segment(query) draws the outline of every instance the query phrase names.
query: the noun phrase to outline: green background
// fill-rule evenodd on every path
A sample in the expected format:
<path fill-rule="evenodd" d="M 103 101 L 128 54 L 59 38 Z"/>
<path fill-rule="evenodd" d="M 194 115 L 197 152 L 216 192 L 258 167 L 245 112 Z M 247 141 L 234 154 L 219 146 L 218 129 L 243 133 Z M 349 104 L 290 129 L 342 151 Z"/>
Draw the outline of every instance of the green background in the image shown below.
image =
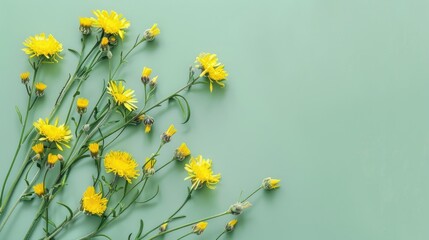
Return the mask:
<path fill-rule="evenodd" d="M 230 74 L 224 90 L 217 87 L 211 95 L 205 87 L 196 88 L 186 94 L 193 108 L 189 124 L 181 125 L 180 111 L 175 108 L 154 110 L 156 123 L 150 136 L 130 128 L 114 148 L 130 151 L 141 161 L 155 150 L 160 133 L 171 123 L 177 124 L 178 133 L 163 151 L 160 161 L 166 161 L 182 141 L 187 142 L 194 154 L 201 154 L 214 160 L 214 172 L 222 172 L 222 180 L 215 191 L 199 190 L 183 212 L 192 220 L 221 211 L 258 186 L 264 177 L 270 176 L 282 179 L 282 187 L 275 192 L 261 193 L 252 198 L 253 207 L 240 216 L 236 231 L 224 239 L 429 239 L 429 199 L 429 150 L 429 112 L 427 107 L 429 82 L 429 26 L 429 1 L 361 0 L 357 1 L 319 0 L 262 1 L 228 0 L 210 1 L 197 0 L 183 1 L 60 1 L 56 0 L 30 1 L 3 1 L 0 12 L 1 44 L 1 77 L 0 100 L 2 116 L 0 154 L 0 175 L 3 180 L 18 137 L 19 125 L 13 105 L 25 106 L 25 94 L 18 75 L 29 68 L 21 48 L 24 38 L 42 32 L 51 33 L 67 48 L 79 48 L 78 16 L 91 16 L 92 9 L 116 10 L 132 22 L 125 43 L 128 47 L 137 35 L 157 21 L 161 30 L 160 38 L 135 53 L 120 74 L 142 99 L 142 89 L 139 77 L 143 65 L 151 66 L 159 77 L 158 99 L 185 84 L 188 69 L 199 52 L 216 52 Z M 156 203 L 137 207 L 105 232 L 114 239 L 124 239 L 129 233 L 137 231 L 139 218 L 143 218 L 149 228 L 163 219 L 177 207 L 186 195 L 185 171 L 177 164 L 154 178 L 162 187 Z M 64 50 L 64 60 L 59 64 L 46 67 L 41 73 L 48 85 L 47 93 L 32 119 L 48 115 L 58 90 L 77 61 L 73 55 Z M 89 161 L 80 163 L 70 178 L 70 184 L 59 199 L 73 206 L 78 206 L 81 194 L 90 183 L 94 165 Z M 0 236 L 4 239 L 20 239 L 30 223 L 39 199 L 22 205 Z M 62 234 L 59 239 L 73 239 L 90 231 L 97 221 L 94 217 L 85 217 L 74 224 L 67 234 Z M 102 67 L 89 80 L 81 95 L 91 98 L 106 75 Z M 208 229 L 199 239 L 215 239 L 229 217 L 210 222 Z M 62 210 L 53 214 L 59 219 L 66 213 Z"/>

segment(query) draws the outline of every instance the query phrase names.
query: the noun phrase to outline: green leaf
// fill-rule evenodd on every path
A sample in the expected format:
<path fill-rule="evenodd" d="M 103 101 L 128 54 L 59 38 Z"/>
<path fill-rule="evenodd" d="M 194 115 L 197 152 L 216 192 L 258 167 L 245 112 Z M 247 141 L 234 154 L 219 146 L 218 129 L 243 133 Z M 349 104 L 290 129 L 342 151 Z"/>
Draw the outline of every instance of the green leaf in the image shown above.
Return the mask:
<path fill-rule="evenodd" d="M 77 55 L 78 56 L 80 56 L 80 53 L 77 51 L 73 49 L 69 48 L 68 47 L 68 51 L 69 51 Z"/>
<path fill-rule="evenodd" d="M 98 235 L 94 235 L 94 237 L 103 237 L 107 239 L 112 240 L 111 238 L 104 234 L 96 234 Z"/>
<path fill-rule="evenodd" d="M 184 121 L 183 124 L 187 123 L 189 120 L 191 115 L 191 111 L 190 106 L 188 102 L 185 97 L 179 94 L 176 94 L 174 95 L 175 99 L 179 99 L 179 98 L 183 100 L 185 102 L 187 111 L 186 112 L 186 116 Z M 180 105 L 182 104 L 181 101 L 178 101 Z"/>
<path fill-rule="evenodd" d="M 141 236 L 144 226 L 144 223 L 142 219 L 140 219 L 140 223 L 139 230 L 137 234 L 137 238 Z"/>
<path fill-rule="evenodd" d="M 68 211 L 70 215 L 69 218 L 70 216 L 70 220 L 73 216 L 73 212 L 70 207 L 69 208 L 66 204 L 59 202 L 56 203 L 66 208 Z"/>
<path fill-rule="evenodd" d="M 19 120 L 22 126 L 23 123 L 22 120 L 22 115 L 17 105 L 16 107 L 15 105 L 15 109 L 18 115 Z"/>
<path fill-rule="evenodd" d="M 158 195 L 159 191 L 159 184 L 157 188 L 157 189 L 154 195 L 143 201 L 137 202 L 135 203 L 146 203 L 150 201 L 156 197 Z"/>

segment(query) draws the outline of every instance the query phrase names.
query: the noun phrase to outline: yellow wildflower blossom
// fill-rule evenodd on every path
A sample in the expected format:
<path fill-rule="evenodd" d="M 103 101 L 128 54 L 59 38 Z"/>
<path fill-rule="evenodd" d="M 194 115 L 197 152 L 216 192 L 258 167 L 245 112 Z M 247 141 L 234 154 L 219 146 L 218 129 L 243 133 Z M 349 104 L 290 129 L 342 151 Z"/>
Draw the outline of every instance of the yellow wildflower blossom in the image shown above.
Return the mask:
<path fill-rule="evenodd" d="M 218 59 L 216 54 L 206 53 L 201 53 L 196 59 L 197 63 L 199 63 L 200 64 L 196 66 L 202 69 L 202 74 L 201 72 L 200 77 L 204 76 L 210 70 L 216 66 L 218 65 Z"/>
<path fill-rule="evenodd" d="M 209 80 L 210 84 L 210 90 L 212 93 L 213 87 L 213 81 L 222 87 L 224 87 L 224 83 L 220 82 L 226 80 L 228 74 L 224 69 L 224 65 L 218 62 L 218 58 L 217 58 L 216 54 L 206 53 L 201 53 L 196 59 L 197 63 L 198 63 L 197 67 L 201 68 L 202 70 L 200 77 L 206 76 Z"/>
<path fill-rule="evenodd" d="M 114 11 L 110 11 L 110 14 L 108 11 L 104 10 L 96 10 L 92 12 L 97 18 L 98 19 L 93 19 L 94 23 L 92 24 L 96 27 L 102 28 L 104 32 L 104 33 L 108 34 L 119 35 L 121 39 L 123 39 L 125 33 L 124 29 L 126 29 L 130 26 L 130 22 L 123 18 L 121 14 L 119 14 Z"/>
<path fill-rule="evenodd" d="M 207 227 L 208 223 L 206 222 L 201 222 L 197 223 L 197 224 L 193 226 L 193 232 L 198 235 L 202 234 Z"/>
<path fill-rule="evenodd" d="M 59 54 L 63 49 L 62 44 L 57 41 L 51 34 L 47 37 L 46 37 L 45 33 L 41 33 L 34 36 L 31 36 L 25 40 L 24 45 L 27 48 L 22 49 L 26 54 L 30 56 L 30 58 L 43 56 L 43 57 L 54 62 L 58 62 L 57 57 L 61 59 L 63 58 Z"/>
<path fill-rule="evenodd" d="M 138 175 L 139 177 L 139 170 L 137 169 L 138 165 L 137 163 L 132 156 L 132 155 L 126 152 L 118 151 L 110 151 L 105 157 L 104 162 L 105 168 L 107 173 L 113 172 L 115 174 L 125 179 L 126 180 L 130 183 L 131 183 L 131 179 L 137 178 Z"/>
<path fill-rule="evenodd" d="M 33 151 L 37 154 L 42 154 L 44 151 L 44 144 L 42 143 L 37 143 L 39 144 L 35 144 L 32 148 Z"/>
<path fill-rule="evenodd" d="M 270 177 L 266 178 L 265 178 L 262 183 L 262 187 L 266 190 L 270 190 L 275 189 L 280 187 L 280 184 L 279 184 L 281 180 L 279 179 L 273 179 Z"/>
<path fill-rule="evenodd" d="M 35 83 L 35 90 L 36 96 L 40 97 L 44 95 L 44 92 L 47 87 L 48 86 L 41 82 L 37 82 L 39 83 Z"/>
<path fill-rule="evenodd" d="M 143 168 L 144 172 L 145 173 L 151 175 L 153 175 L 155 172 L 154 168 L 156 163 L 156 159 L 152 158 L 146 158 L 146 161 Z"/>
<path fill-rule="evenodd" d="M 171 138 L 177 131 L 172 123 L 167 130 L 161 135 L 161 139 L 165 142 L 169 142 Z"/>
<path fill-rule="evenodd" d="M 122 80 L 119 84 L 114 81 L 110 81 L 108 86 L 107 88 L 108 92 L 113 98 L 117 105 L 123 105 L 127 110 L 132 111 L 138 108 L 135 104 L 136 102 L 137 104 L 137 100 L 134 96 L 134 90 L 130 89 L 125 89 L 124 84 L 123 86 Z"/>
<path fill-rule="evenodd" d="M 152 27 L 144 32 L 144 36 L 146 40 L 150 41 L 154 40 L 156 36 L 158 36 L 160 33 L 160 29 L 159 29 L 157 24 L 155 23 Z"/>
<path fill-rule="evenodd" d="M 27 84 L 29 80 L 30 74 L 29 72 L 24 72 L 20 74 L 20 78 L 22 83 L 25 84 Z"/>
<path fill-rule="evenodd" d="M 85 17 L 82 17 L 78 19 L 80 23 L 79 30 L 80 30 L 82 34 L 87 35 L 91 33 L 91 28 L 93 24 L 93 19 Z"/>
<path fill-rule="evenodd" d="M 144 67 L 141 75 L 141 80 L 143 84 L 147 84 L 150 80 L 150 74 L 152 73 L 152 69 L 147 67 Z"/>
<path fill-rule="evenodd" d="M 188 177 L 184 178 L 186 180 L 190 179 L 192 183 L 191 189 L 197 189 L 201 187 L 205 184 L 209 189 L 214 189 L 216 184 L 220 181 L 221 175 L 219 174 L 213 174 L 212 167 L 212 161 L 208 159 L 204 159 L 200 154 L 198 157 L 192 157 L 189 162 L 189 163 L 185 165 L 185 169 L 188 173 Z"/>
<path fill-rule="evenodd" d="M 52 154 L 50 153 L 48 154 L 47 163 L 51 166 L 55 165 L 55 164 L 59 159 L 58 155 Z"/>
<path fill-rule="evenodd" d="M 40 119 L 32 125 L 34 125 L 34 126 L 42 137 L 38 139 L 41 141 L 45 141 L 54 142 L 56 145 L 58 149 L 62 151 L 64 149 L 60 146 L 63 145 L 69 148 L 70 147 L 66 144 L 70 141 L 71 137 L 72 139 L 71 132 L 67 126 L 63 124 L 62 125 L 58 125 L 58 118 L 56 119 L 54 124 L 53 125 L 49 124 L 49 120 L 48 118 L 44 119 L 46 120 Z"/>
<path fill-rule="evenodd" d="M 36 195 L 40 197 L 44 195 L 45 193 L 45 187 L 43 183 L 39 183 L 33 186 L 33 190 Z"/>
<path fill-rule="evenodd" d="M 77 107 L 78 113 L 81 114 L 85 113 L 89 104 L 89 100 L 85 98 L 78 98 L 76 103 Z"/>
<path fill-rule="evenodd" d="M 98 157 L 99 149 L 99 144 L 97 143 L 90 143 L 88 146 L 89 152 L 90 150 L 91 155 L 93 158 L 97 158 Z"/>
<path fill-rule="evenodd" d="M 92 214 L 100 216 L 104 213 L 107 207 L 108 199 L 102 197 L 102 193 L 97 193 L 95 192 L 95 188 L 93 186 L 89 186 L 84 193 L 82 199 L 81 204 L 82 202 L 82 207 L 83 211 Z"/>
<path fill-rule="evenodd" d="M 229 221 L 225 227 L 225 230 L 228 232 L 230 232 L 234 230 L 235 229 L 235 225 L 236 225 L 238 221 L 237 219 L 232 219 L 234 220 Z"/>
<path fill-rule="evenodd" d="M 187 147 L 186 143 L 182 143 L 176 150 L 175 157 L 177 160 L 182 161 L 191 154 L 191 152 L 189 148 Z"/>

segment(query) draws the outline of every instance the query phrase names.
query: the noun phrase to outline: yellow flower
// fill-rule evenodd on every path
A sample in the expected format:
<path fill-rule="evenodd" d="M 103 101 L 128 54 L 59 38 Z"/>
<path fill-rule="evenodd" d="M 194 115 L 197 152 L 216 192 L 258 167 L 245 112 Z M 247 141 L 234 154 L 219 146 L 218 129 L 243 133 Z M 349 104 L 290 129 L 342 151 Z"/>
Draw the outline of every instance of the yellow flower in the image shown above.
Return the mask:
<path fill-rule="evenodd" d="M 280 184 L 279 184 L 281 180 L 279 179 L 273 179 L 270 177 L 263 179 L 262 187 L 266 190 L 270 190 L 275 189 L 280 187 Z"/>
<path fill-rule="evenodd" d="M 40 197 L 41 196 L 45 194 L 45 187 L 43 183 L 39 183 L 35 185 L 34 184 L 33 189 L 34 193 Z"/>
<path fill-rule="evenodd" d="M 161 232 L 165 232 L 167 230 L 168 224 L 169 223 L 164 223 L 159 227 L 159 231 Z"/>
<path fill-rule="evenodd" d="M 93 23 L 94 20 L 91 18 L 85 17 L 81 17 L 80 19 L 79 17 L 80 26 L 88 28 L 92 27 Z"/>
<path fill-rule="evenodd" d="M 95 158 L 98 156 L 99 150 L 99 144 L 97 143 L 90 143 L 88 146 L 88 148 L 90 152 L 92 157 Z"/>
<path fill-rule="evenodd" d="M 157 84 L 158 75 L 154 77 L 150 80 L 149 84 L 150 86 L 150 87 L 154 88 Z"/>
<path fill-rule="evenodd" d="M 104 161 L 106 172 L 108 173 L 112 172 L 117 175 L 124 178 L 125 179 L 130 183 L 131 183 L 131 179 L 136 178 L 139 176 L 139 170 L 137 169 L 138 165 L 136 161 L 133 159 L 132 155 L 126 152 L 118 151 L 110 151 L 105 157 Z"/>
<path fill-rule="evenodd" d="M 225 230 L 228 232 L 230 232 L 234 230 L 235 226 L 236 225 L 238 221 L 237 219 L 232 219 L 234 220 L 229 221 L 225 227 Z"/>
<path fill-rule="evenodd" d="M 143 168 L 144 169 L 144 173 L 151 175 L 153 175 L 155 172 L 154 168 L 156 163 L 156 159 L 152 158 L 146 158 L 146 161 Z"/>
<path fill-rule="evenodd" d="M 48 86 L 41 82 L 37 82 L 39 83 L 35 83 L 35 90 L 36 96 L 40 97 L 44 95 L 44 92 L 47 87 Z"/>
<path fill-rule="evenodd" d="M 150 78 L 149 77 L 152 71 L 152 69 L 147 67 L 144 67 L 141 75 L 141 80 L 143 84 L 147 84 L 150 80 Z"/>
<path fill-rule="evenodd" d="M 93 11 L 93 13 L 97 18 L 98 19 L 93 19 L 94 21 L 94 27 L 98 27 L 103 29 L 104 33 L 108 34 L 119 35 L 122 40 L 124 37 L 124 29 L 126 29 L 130 26 L 130 22 L 123 18 L 121 14 L 119 14 L 114 11 L 110 11 L 110 14 L 108 11 L 104 10 L 100 11 L 101 10 L 97 10 Z"/>
<path fill-rule="evenodd" d="M 95 192 L 95 188 L 93 186 L 89 186 L 84 193 L 82 199 L 82 210 L 88 213 L 100 216 L 104 213 L 107 207 L 108 199 L 102 197 L 102 193 L 97 193 Z"/>
<path fill-rule="evenodd" d="M 189 162 L 189 163 L 185 165 L 185 169 L 188 173 L 188 177 L 185 178 L 185 180 L 190 179 L 192 183 L 191 189 L 197 189 L 201 187 L 205 184 L 209 189 L 214 189 L 216 184 L 220 181 L 221 175 L 219 174 L 213 174 L 212 167 L 212 161 L 208 159 L 206 161 L 200 154 L 197 158 L 192 157 Z"/>
<path fill-rule="evenodd" d="M 144 36 L 146 40 L 150 41 L 154 40 L 156 36 L 160 34 L 160 30 L 157 25 L 156 22 L 152 27 L 144 32 Z"/>
<path fill-rule="evenodd" d="M 42 137 L 38 139 L 41 141 L 45 141 L 54 142 L 56 145 L 58 149 L 62 151 L 64 149 L 60 146 L 63 145 L 69 148 L 70 147 L 66 144 L 70 141 L 71 137 L 72 139 L 71 132 L 67 126 L 63 124 L 62 125 L 58 125 L 58 118 L 56 119 L 54 124 L 53 125 L 49 124 L 49 120 L 48 118 L 44 119 L 46 120 L 40 119 L 32 125 L 34 125 L 34 126 Z"/>
<path fill-rule="evenodd" d="M 109 43 L 109 39 L 107 37 L 103 37 L 100 44 L 102 48 L 106 48 Z"/>
<path fill-rule="evenodd" d="M 134 90 L 130 89 L 125 89 L 122 82 L 118 82 L 120 83 L 118 84 L 114 81 L 110 81 L 108 86 L 107 88 L 108 92 L 113 98 L 117 105 L 124 105 L 124 107 L 130 111 L 137 109 L 137 106 L 134 104 L 137 103 L 137 99 L 134 96 Z"/>
<path fill-rule="evenodd" d="M 167 131 L 162 134 L 161 139 L 165 142 L 169 142 L 171 138 L 176 132 L 177 131 L 172 123 L 167 130 Z"/>
<path fill-rule="evenodd" d="M 208 223 L 206 222 L 201 222 L 197 223 L 197 224 L 193 226 L 193 232 L 198 235 L 202 234 L 207 227 Z"/>
<path fill-rule="evenodd" d="M 196 59 L 197 63 L 198 63 L 197 67 L 201 68 L 202 70 L 200 77 L 207 76 L 210 82 L 210 90 L 212 93 L 213 87 L 213 81 L 215 82 L 222 87 L 226 86 L 221 81 L 225 80 L 228 75 L 228 74 L 224 69 L 224 65 L 218 62 L 218 58 L 217 58 L 216 54 L 206 53 L 201 53 Z"/>
<path fill-rule="evenodd" d="M 30 74 L 29 72 L 24 72 L 20 74 L 20 77 L 23 84 L 27 84 L 29 80 Z"/>
<path fill-rule="evenodd" d="M 154 119 L 153 118 L 149 116 L 145 116 L 144 120 L 143 121 L 143 122 L 145 126 L 145 133 L 149 133 L 151 130 L 151 128 L 154 122 Z"/>
<path fill-rule="evenodd" d="M 35 144 L 32 148 L 33 151 L 37 154 L 42 154 L 44 151 L 44 144 L 42 143 L 37 143 L 39 144 Z"/>
<path fill-rule="evenodd" d="M 48 154 L 47 163 L 52 166 L 55 165 L 55 164 L 59 159 L 58 155 L 52 154 L 50 153 Z"/>
<path fill-rule="evenodd" d="M 51 61 L 58 62 L 57 57 L 61 59 L 63 58 L 59 54 L 63 49 L 62 44 L 57 41 L 51 34 L 46 38 L 45 32 L 37 35 L 28 37 L 23 44 L 27 48 L 22 49 L 26 54 L 30 55 L 30 58 L 42 56 Z"/>
<path fill-rule="evenodd" d="M 80 114 L 81 114 L 85 113 L 89 104 L 89 100 L 85 98 L 78 98 L 76 103 L 79 115 Z"/>
<path fill-rule="evenodd" d="M 175 157 L 177 160 L 182 161 L 191 154 L 191 152 L 189 148 L 187 147 L 186 143 L 182 143 L 176 150 Z"/>

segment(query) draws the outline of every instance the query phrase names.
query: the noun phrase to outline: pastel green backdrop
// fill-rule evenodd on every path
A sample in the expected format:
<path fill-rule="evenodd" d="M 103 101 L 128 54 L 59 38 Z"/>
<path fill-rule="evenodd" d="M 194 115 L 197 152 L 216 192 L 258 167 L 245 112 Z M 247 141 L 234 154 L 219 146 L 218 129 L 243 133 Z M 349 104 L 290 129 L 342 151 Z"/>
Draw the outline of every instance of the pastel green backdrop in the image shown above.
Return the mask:
<path fill-rule="evenodd" d="M 19 124 L 13 105 L 24 106 L 25 96 L 18 74 L 29 69 L 25 55 L 21 51 L 22 41 L 30 35 L 42 32 L 52 33 L 67 48 L 79 48 L 78 16 L 90 16 L 93 9 L 111 9 L 124 14 L 132 23 L 125 42 L 128 46 L 138 34 L 155 22 L 161 27 L 161 34 L 157 40 L 133 55 L 121 74 L 141 97 L 140 72 L 144 65 L 151 66 L 159 76 L 158 98 L 182 86 L 186 80 L 187 70 L 197 54 L 204 51 L 216 52 L 230 74 L 226 89 L 215 88 L 212 94 L 202 87 L 186 94 L 193 108 L 189 124 L 180 125 L 180 113 L 177 109 L 155 111 L 156 123 L 152 135 L 145 135 L 140 131 L 126 131 L 126 138 L 115 144 L 115 149 L 125 149 L 142 159 L 154 151 L 158 136 L 171 122 L 177 125 L 178 133 L 164 151 L 165 157 L 184 140 L 193 152 L 214 159 L 214 171 L 222 173 L 223 178 L 216 191 L 199 191 L 184 212 L 192 219 L 222 211 L 238 199 L 242 191 L 247 194 L 266 176 L 282 178 L 282 186 L 278 191 L 257 195 L 252 199 L 253 207 L 240 216 L 236 231 L 224 239 L 390 239 L 429 239 L 429 199 L 429 126 L 428 95 L 429 57 L 429 2 L 417 0 L 403 1 L 379 0 L 341 1 L 337 0 L 271 1 L 220 0 L 216 1 L 193 0 L 185 1 L 45 1 L 2 1 L 0 17 L 2 51 L 0 55 L 2 86 L 0 90 L 0 101 L 2 113 L 0 175 L 3 180 L 18 137 Z M 169 168 L 170 174 L 163 173 L 155 177 L 162 189 L 156 203 L 137 207 L 105 232 L 114 239 L 124 239 L 129 233 L 137 231 L 139 218 L 143 218 L 149 228 L 174 210 L 186 195 L 185 173 L 178 164 Z M 46 117 L 57 92 L 72 68 L 76 57 L 64 50 L 64 59 L 60 64 L 47 67 L 42 73 L 48 80 L 47 93 L 33 118 Z M 79 165 L 79 169 L 71 175 L 72 180 L 61 200 L 76 207 L 82 192 L 91 181 L 92 164 L 87 162 Z M 6 230 L 1 233 L 2 239 L 21 239 L 38 205 L 37 200 L 21 205 Z M 92 217 L 77 222 L 61 239 L 73 239 L 86 233 L 97 222 Z M 200 239 L 214 239 L 228 219 L 213 221 Z M 93 75 L 81 95 L 93 97 L 94 89 L 105 76 L 102 70 Z M 54 216 L 61 217 L 65 212 L 56 212 Z"/>

